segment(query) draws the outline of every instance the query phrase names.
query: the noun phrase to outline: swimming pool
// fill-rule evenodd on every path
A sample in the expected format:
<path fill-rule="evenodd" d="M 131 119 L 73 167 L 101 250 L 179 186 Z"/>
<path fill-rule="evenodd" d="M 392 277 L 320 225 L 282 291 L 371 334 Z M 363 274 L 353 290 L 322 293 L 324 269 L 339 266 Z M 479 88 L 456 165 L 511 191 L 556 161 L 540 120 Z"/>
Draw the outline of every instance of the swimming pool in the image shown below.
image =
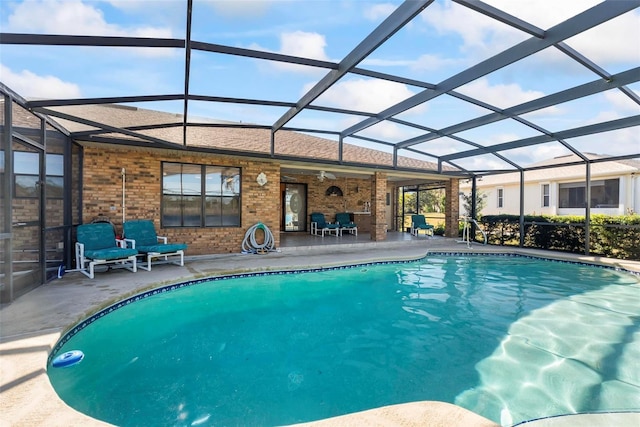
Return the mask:
<path fill-rule="evenodd" d="M 635 364 L 640 352 L 640 285 L 637 276 L 609 269 L 521 257 L 432 255 L 413 262 L 391 262 L 289 274 L 260 274 L 187 283 L 145 293 L 108 308 L 72 329 L 57 345 L 51 357 L 72 349 L 82 349 L 86 358 L 73 368 L 48 368 L 50 380 L 62 399 L 77 410 L 116 425 L 280 425 L 319 419 L 391 404 L 422 400 L 453 402 L 498 422 L 505 419 L 519 421 L 566 413 L 640 409 L 640 379 Z"/>

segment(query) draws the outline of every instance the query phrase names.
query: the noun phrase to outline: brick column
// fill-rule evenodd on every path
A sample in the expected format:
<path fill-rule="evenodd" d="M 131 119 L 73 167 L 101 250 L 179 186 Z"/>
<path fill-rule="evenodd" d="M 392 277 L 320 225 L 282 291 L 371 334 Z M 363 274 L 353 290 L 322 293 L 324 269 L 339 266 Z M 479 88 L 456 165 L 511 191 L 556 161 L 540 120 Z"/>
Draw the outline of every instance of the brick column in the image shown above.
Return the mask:
<path fill-rule="evenodd" d="M 447 182 L 445 189 L 446 193 L 445 198 L 445 237 L 458 238 L 459 210 L 459 179 L 452 178 Z"/>
<path fill-rule="evenodd" d="M 387 178 L 386 173 L 376 172 L 372 178 L 371 207 L 371 240 L 378 241 L 386 240 L 386 230 L 387 226 L 386 213 L 386 196 Z"/>

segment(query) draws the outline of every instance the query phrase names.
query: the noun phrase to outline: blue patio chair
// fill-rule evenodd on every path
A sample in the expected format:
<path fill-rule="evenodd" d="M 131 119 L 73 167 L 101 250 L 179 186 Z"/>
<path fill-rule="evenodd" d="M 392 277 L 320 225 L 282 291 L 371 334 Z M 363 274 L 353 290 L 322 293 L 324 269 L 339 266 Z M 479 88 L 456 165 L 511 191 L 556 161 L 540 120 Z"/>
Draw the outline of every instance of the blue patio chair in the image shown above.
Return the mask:
<path fill-rule="evenodd" d="M 135 249 L 142 255 L 146 257 L 146 267 L 143 262 L 139 267 L 150 272 L 151 268 L 152 259 L 157 258 L 162 258 L 168 262 L 168 257 L 175 256 L 180 257 L 179 262 L 173 262 L 173 263 L 184 267 L 184 252 L 187 248 L 187 244 L 179 243 L 169 244 L 167 237 L 156 235 L 155 226 L 151 220 L 133 220 L 124 222 L 123 228 L 126 245 Z"/>
<path fill-rule="evenodd" d="M 138 250 L 131 248 L 126 248 L 119 246 L 115 236 L 114 229 L 112 225 L 108 223 L 92 223 L 81 225 L 77 227 L 77 241 L 75 247 L 77 270 L 92 279 L 94 278 L 94 269 L 95 265 L 113 264 L 120 267 L 125 268 L 133 272 L 137 271 L 136 257 L 138 254 Z"/>
<path fill-rule="evenodd" d="M 417 215 L 412 215 L 411 234 L 415 236 L 419 235 L 420 231 L 424 231 L 426 236 L 427 235 L 433 236 L 434 232 L 434 226 L 426 222 L 424 215 Z"/>
<path fill-rule="evenodd" d="M 348 213 L 336 213 L 336 221 L 339 225 L 341 230 L 341 235 L 343 231 L 347 231 L 351 234 L 357 236 L 358 232 L 357 226 L 351 219 L 351 215 Z"/>
<path fill-rule="evenodd" d="M 318 235 L 324 237 L 325 233 L 334 234 L 336 237 L 340 235 L 340 228 L 339 224 L 335 223 L 330 223 L 326 222 L 324 214 L 315 212 L 317 213 L 311 213 L 311 234 Z"/>

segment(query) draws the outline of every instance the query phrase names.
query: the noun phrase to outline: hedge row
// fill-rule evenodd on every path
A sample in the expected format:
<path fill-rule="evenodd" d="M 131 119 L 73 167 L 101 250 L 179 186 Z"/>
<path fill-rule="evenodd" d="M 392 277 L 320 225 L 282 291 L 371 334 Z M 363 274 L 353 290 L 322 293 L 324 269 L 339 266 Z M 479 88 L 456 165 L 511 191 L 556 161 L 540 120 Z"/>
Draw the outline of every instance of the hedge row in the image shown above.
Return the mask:
<path fill-rule="evenodd" d="M 640 260 L 640 215 L 612 216 L 597 214 L 591 216 L 589 251 L 591 255 L 599 255 L 619 259 Z M 524 247 L 545 249 L 577 253 L 584 253 L 585 245 L 585 216 L 524 216 Z M 479 222 L 487 235 L 489 244 L 500 245 L 520 245 L 520 217 L 516 215 L 485 215 Z M 475 239 L 482 237 L 478 232 Z"/>

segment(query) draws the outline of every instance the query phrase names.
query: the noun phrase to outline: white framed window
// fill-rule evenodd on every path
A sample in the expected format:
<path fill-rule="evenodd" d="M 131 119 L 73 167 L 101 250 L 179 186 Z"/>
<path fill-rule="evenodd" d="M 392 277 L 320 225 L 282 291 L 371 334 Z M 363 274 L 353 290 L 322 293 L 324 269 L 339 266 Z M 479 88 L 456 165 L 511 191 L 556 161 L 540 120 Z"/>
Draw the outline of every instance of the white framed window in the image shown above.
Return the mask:
<path fill-rule="evenodd" d="M 544 207 L 549 207 L 550 205 L 550 184 L 542 184 L 541 187 L 541 206 Z"/>
<path fill-rule="evenodd" d="M 497 207 L 499 208 L 503 208 L 504 206 L 504 189 L 502 188 L 498 188 L 497 191 Z"/>

